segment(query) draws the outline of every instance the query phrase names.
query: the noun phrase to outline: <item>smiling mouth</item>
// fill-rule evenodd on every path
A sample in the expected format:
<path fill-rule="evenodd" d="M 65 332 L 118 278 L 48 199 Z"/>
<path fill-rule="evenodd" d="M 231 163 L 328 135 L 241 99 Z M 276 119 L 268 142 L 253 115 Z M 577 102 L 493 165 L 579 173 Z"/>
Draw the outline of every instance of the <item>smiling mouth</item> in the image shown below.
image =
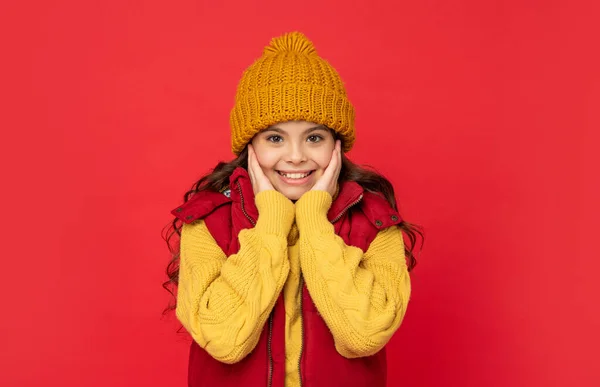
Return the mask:
<path fill-rule="evenodd" d="M 279 171 L 277 171 L 277 173 L 286 178 L 291 179 L 302 179 L 312 174 L 314 171 L 307 172 L 303 173 L 286 173 Z"/>

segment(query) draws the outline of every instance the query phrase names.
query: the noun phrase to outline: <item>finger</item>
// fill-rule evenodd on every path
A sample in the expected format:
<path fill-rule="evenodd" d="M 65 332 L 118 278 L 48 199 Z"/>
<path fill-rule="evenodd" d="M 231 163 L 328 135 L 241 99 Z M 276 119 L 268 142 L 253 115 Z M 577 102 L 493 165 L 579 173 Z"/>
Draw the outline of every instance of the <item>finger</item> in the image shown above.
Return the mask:
<path fill-rule="evenodd" d="M 332 156 L 329 163 L 324 172 L 322 177 L 323 179 L 327 179 L 327 181 L 331 181 L 334 175 L 336 167 L 337 162 L 336 155 L 336 150 L 334 149 L 333 153 L 332 151 Z"/>
<path fill-rule="evenodd" d="M 341 167 L 341 163 L 340 144 L 339 140 L 337 140 L 333 150 L 331 160 L 322 177 L 328 182 L 329 187 L 334 187 L 337 185 L 337 181 L 340 173 Z"/>
<path fill-rule="evenodd" d="M 255 152 L 253 150 L 253 164 L 254 172 L 257 178 L 262 179 L 262 178 L 266 178 L 258 160 L 258 158 Z"/>
<path fill-rule="evenodd" d="M 252 153 L 252 168 L 253 174 L 255 181 L 256 188 L 260 190 L 272 189 L 272 184 L 264 173 L 260 164 L 256 153 L 253 148 Z"/>
<path fill-rule="evenodd" d="M 334 175 L 336 173 L 340 165 L 341 158 L 340 151 L 340 140 L 336 140 L 336 144 L 335 144 L 332 156 L 331 163 Z"/>
<path fill-rule="evenodd" d="M 257 175 L 261 173 L 260 163 L 259 165 L 259 163 L 257 154 L 254 151 L 253 154 L 253 167 Z"/>
<path fill-rule="evenodd" d="M 256 174 L 260 173 L 260 165 L 258 159 L 258 157 L 255 150 L 252 147 L 252 167 L 254 171 L 255 175 Z"/>
<path fill-rule="evenodd" d="M 252 163 L 252 167 L 253 173 L 255 177 L 257 180 L 261 179 L 263 174 L 262 171 L 262 170 L 258 161 L 256 153 L 253 151 Z"/>
<path fill-rule="evenodd" d="M 341 142 L 342 141 L 338 140 L 337 147 L 337 161 L 338 159 L 337 171 L 338 175 L 341 170 L 342 164 L 342 157 Z"/>
<path fill-rule="evenodd" d="M 255 156 L 253 148 L 251 145 L 248 145 L 248 172 L 250 176 L 253 186 L 256 180 L 254 174 L 254 160 Z"/>

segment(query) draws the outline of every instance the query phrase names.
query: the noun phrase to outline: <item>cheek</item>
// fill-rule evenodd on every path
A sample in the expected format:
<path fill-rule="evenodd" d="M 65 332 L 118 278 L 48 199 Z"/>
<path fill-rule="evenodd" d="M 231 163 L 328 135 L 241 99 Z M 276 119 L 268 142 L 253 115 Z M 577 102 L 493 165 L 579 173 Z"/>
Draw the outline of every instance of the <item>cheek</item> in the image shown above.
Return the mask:
<path fill-rule="evenodd" d="M 275 165 L 276 165 L 276 161 L 271 158 L 263 158 L 265 159 L 260 159 L 260 163 L 259 163 L 264 172 L 268 172 L 274 169 Z"/>
<path fill-rule="evenodd" d="M 314 160 L 321 172 L 325 170 L 329 164 L 331 160 L 331 155 L 332 149 L 331 152 L 325 151 L 327 152 L 320 152 L 314 156 L 313 160 Z"/>
<path fill-rule="evenodd" d="M 274 154 L 274 152 L 270 152 L 260 148 L 256 149 L 255 148 L 257 158 L 259 162 L 259 164 L 265 173 L 266 172 L 267 172 L 274 167 L 277 161 L 277 159 Z"/>

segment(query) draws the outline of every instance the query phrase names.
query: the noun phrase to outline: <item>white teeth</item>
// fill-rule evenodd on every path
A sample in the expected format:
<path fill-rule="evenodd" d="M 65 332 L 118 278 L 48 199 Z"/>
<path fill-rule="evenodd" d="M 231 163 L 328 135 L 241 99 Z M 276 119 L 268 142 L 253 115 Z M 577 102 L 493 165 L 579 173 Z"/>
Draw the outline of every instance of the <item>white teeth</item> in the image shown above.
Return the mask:
<path fill-rule="evenodd" d="M 311 172 L 302 174 L 298 173 L 293 173 L 285 174 L 280 172 L 281 175 L 287 178 L 294 179 L 300 179 L 305 177 L 309 175 L 310 173 Z"/>

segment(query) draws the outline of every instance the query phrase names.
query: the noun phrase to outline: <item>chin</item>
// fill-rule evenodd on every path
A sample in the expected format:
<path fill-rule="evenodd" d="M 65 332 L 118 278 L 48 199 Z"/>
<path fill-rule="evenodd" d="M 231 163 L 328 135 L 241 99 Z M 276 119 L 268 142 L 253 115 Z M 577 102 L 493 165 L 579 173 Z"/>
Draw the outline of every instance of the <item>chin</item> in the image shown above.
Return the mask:
<path fill-rule="evenodd" d="M 290 200 L 295 201 L 299 199 L 304 193 L 308 191 L 308 189 L 285 189 L 279 191 Z"/>

